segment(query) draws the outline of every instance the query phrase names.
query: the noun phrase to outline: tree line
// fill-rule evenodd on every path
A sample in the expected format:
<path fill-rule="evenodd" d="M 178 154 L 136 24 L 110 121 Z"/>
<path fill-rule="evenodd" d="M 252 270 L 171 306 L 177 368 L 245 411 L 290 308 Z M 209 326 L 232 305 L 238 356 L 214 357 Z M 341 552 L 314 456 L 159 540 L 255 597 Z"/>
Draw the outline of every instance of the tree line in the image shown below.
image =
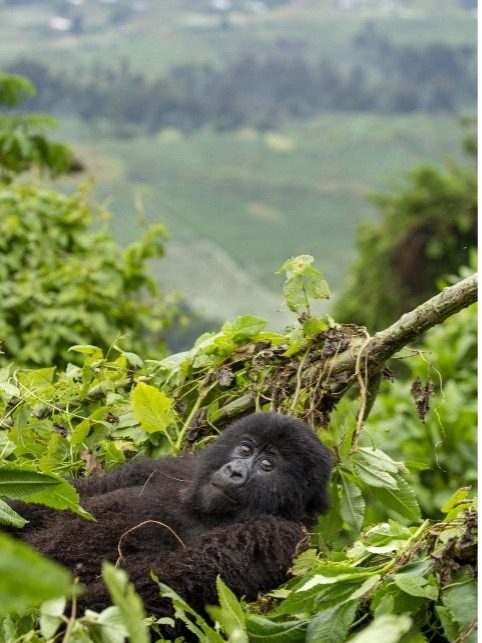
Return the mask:
<path fill-rule="evenodd" d="M 353 40 L 353 61 L 341 62 L 323 58 L 314 64 L 297 55 L 270 55 L 262 59 L 248 54 L 220 69 L 207 64 L 187 64 L 173 68 L 164 76 L 152 79 L 132 69 L 129 60 L 123 59 L 115 66 L 100 62 L 90 67 L 71 71 L 52 69 L 44 63 L 25 58 L 11 64 L 6 71 L 24 75 L 38 87 L 38 94 L 25 105 L 26 110 L 42 110 L 54 114 L 74 114 L 87 123 L 107 126 L 109 135 L 124 136 L 142 133 L 153 134 L 164 128 L 173 127 L 189 132 L 208 126 L 221 131 L 249 127 L 264 129 L 276 127 L 286 119 L 305 119 L 322 112 L 345 111 L 362 111 L 384 113 L 435 112 L 458 113 L 465 109 L 473 109 L 476 103 L 475 48 L 468 46 L 452 46 L 441 43 L 413 46 L 394 44 L 368 24 Z"/>

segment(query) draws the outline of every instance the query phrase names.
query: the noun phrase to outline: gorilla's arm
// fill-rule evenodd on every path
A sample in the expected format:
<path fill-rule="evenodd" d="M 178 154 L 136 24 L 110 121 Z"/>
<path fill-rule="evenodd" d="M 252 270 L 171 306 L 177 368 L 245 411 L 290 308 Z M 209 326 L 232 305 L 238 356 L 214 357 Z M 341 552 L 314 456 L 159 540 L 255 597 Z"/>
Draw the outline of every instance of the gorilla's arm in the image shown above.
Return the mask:
<path fill-rule="evenodd" d="M 107 472 L 89 477 L 69 480 L 79 493 L 81 499 L 105 494 L 117 489 L 140 486 L 150 482 L 158 484 L 162 487 L 168 486 L 166 482 L 170 480 L 179 481 L 190 480 L 194 477 L 195 457 L 190 455 L 157 459 L 144 457 L 127 461 L 122 466 Z M 17 528 L 1 525 L 0 528 L 20 537 L 28 531 L 41 529 L 53 520 L 58 513 L 58 511 L 45 506 L 31 503 L 25 503 L 19 500 L 12 500 L 7 504 L 29 522 L 22 528 Z"/>
<path fill-rule="evenodd" d="M 195 459 L 193 455 L 174 456 L 157 459 L 145 457 L 129 460 L 121 466 L 108 472 L 85 478 L 70 481 L 78 491 L 81 498 L 90 497 L 107 493 L 116 489 L 145 485 L 151 478 L 154 483 L 159 483 L 164 478 L 178 480 L 192 480 Z"/>
<path fill-rule="evenodd" d="M 160 599 L 158 589 L 149 576 L 149 568 L 158 576 L 160 581 L 168 585 L 198 611 L 202 611 L 206 605 L 217 603 L 216 580 L 218 574 L 238 597 L 244 597 L 248 600 L 255 600 L 259 592 L 275 588 L 288 579 L 289 568 L 298 546 L 305 536 L 300 525 L 271 515 L 263 515 L 243 523 L 212 529 L 201 536 L 198 543 L 154 559 L 151 554 L 139 554 L 127 559 L 124 566 L 143 599 L 147 612 L 157 615 L 173 614 L 170 609 L 166 610 L 166 599 Z"/>

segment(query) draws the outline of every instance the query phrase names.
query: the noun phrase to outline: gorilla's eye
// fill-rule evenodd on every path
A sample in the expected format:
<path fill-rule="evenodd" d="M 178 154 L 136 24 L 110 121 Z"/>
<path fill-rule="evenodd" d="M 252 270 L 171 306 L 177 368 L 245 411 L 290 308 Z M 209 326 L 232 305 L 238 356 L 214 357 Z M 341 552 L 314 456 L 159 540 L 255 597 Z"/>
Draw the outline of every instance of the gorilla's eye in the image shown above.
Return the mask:
<path fill-rule="evenodd" d="M 240 452 L 241 457 L 248 457 L 252 455 L 253 451 L 252 447 L 247 444 L 241 444 L 239 450 L 239 454 Z"/>
<path fill-rule="evenodd" d="M 266 471 L 270 471 L 274 468 L 274 464 L 268 459 L 266 458 L 262 458 L 264 459 L 260 460 L 260 464 L 263 470 Z"/>

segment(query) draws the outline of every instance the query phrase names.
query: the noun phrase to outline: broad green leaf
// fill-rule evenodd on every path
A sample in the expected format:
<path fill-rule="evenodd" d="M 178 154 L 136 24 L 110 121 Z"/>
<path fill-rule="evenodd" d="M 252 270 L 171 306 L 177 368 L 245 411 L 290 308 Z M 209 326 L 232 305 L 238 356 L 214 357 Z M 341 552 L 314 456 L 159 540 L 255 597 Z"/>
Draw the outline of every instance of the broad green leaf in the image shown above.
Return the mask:
<path fill-rule="evenodd" d="M 378 470 L 383 470 L 392 473 L 397 473 L 400 468 L 400 464 L 396 462 L 385 453 L 378 449 L 370 447 L 362 447 L 357 450 L 356 455 L 363 459 L 369 464 L 373 465 Z"/>
<path fill-rule="evenodd" d="M 328 641 L 331 643 L 343 643 L 347 640 L 347 635 L 355 617 L 358 605 L 358 601 L 354 600 L 341 605 L 321 611 L 314 615 L 307 628 L 306 637 L 306 643 L 318 643 Z"/>
<path fill-rule="evenodd" d="M 124 643 L 128 639 L 129 633 L 124 622 L 120 609 L 116 606 L 109 606 L 99 614 L 87 609 L 85 615 L 89 622 L 95 624 L 99 627 L 101 638 L 101 643 Z M 168 625 L 173 625 L 173 619 L 166 619 Z M 76 637 L 74 637 L 74 643 L 82 643 L 82 641 L 78 642 Z M 90 635 L 85 643 L 91 643 Z"/>
<path fill-rule="evenodd" d="M 395 574 L 393 578 L 396 585 L 404 592 L 412 596 L 427 598 L 427 599 L 435 601 L 438 599 L 438 589 L 430 584 L 426 578 L 412 574 L 405 573 L 403 574 Z"/>
<path fill-rule="evenodd" d="M 420 508 L 413 489 L 406 481 L 403 477 L 397 474 L 393 476 L 397 480 L 398 489 L 378 488 L 377 489 L 371 488 L 375 497 L 386 506 L 386 508 L 391 509 L 410 521 L 419 521 L 421 518 Z"/>
<path fill-rule="evenodd" d="M 48 474 L 40 473 L 34 470 L 17 467 L 11 465 L 5 466 L 0 466 L 0 496 L 16 499 L 23 498 L 32 494 L 43 491 L 48 488 L 60 486 L 62 483 L 61 479 Z"/>
<path fill-rule="evenodd" d="M 4 501 L 0 499 L 0 524 L 4 524 L 19 528 L 23 527 L 28 521 L 23 518 L 16 512 L 7 505 Z"/>
<path fill-rule="evenodd" d="M 358 452 L 352 456 L 354 471 L 365 484 L 371 487 L 376 487 L 398 489 L 398 486 L 395 478 L 387 472 L 385 468 L 378 467 L 379 463 L 376 459 L 370 460 L 364 457 L 364 454 Z"/>
<path fill-rule="evenodd" d="M 149 433 L 161 432 L 165 432 L 170 424 L 175 420 L 175 413 L 173 409 L 173 400 L 153 386 L 141 382 L 136 385 L 131 394 L 132 411 L 135 418 L 140 424 L 142 429 Z"/>
<path fill-rule="evenodd" d="M 477 617 L 477 588 L 475 582 L 470 582 L 457 586 L 442 592 L 442 602 L 445 607 L 449 609 L 452 617 L 461 627 L 464 630 L 471 626 L 471 625 Z"/>
<path fill-rule="evenodd" d="M 150 574 L 159 587 L 161 596 L 171 600 L 175 611 L 175 617 L 183 622 L 190 631 L 197 636 L 198 640 L 204 643 L 224 643 L 224 640 L 218 632 L 208 625 L 205 619 L 197 612 L 181 597 L 173 590 L 170 587 L 159 581 L 155 574 Z"/>
<path fill-rule="evenodd" d="M 435 608 L 436 613 L 442 625 L 444 632 L 445 636 L 448 641 L 455 641 L 459 637 L 461 632 L 459 624 L 455 621 L 449 608 L 445 607 L 441 605 L 436 605 Z"/>
<path fill-rule="evenodd" d="M 70 346 L 69 350 L 75 352 L 88 355 L 93 357 L 96 359 L 102 359 L 103 355 L 102 350 L 98 347 L 93 345 L 89 345 L 85 344 L 86 345 L 76 345 Z"/>
<path fill-rule="evenodd" d="M 230 329 L 237 340 L 248 340 L 254 337 L 259 333 L 264 330 L 267 325 L 267 322 L 261 318 L 250 315 L 245 315 L 240 317 L 234 322 L 232 324 Z"/>
<path fill-rule="evenodd" d="M 340 500 L 340 512 L 343 519 L 349 524 L 350 528 L 358 530 L 361 528 L 365 512 L 365 502 L 363 498 L 362 493 L 359 487 L 345 476 L 342 471 L 340 478 L 342 491 L 342 494 Z"/>
<path fill-rule="evenodd" d="M 17 376 L 18 382 L 22 391 L 26 398 L 34 402 L 40 402 L 54 391 L 53 380 L 55 372 L 55 367 L 51 367 L 30 371 L 20 371 Z"/>
<path fill-rule="evenodd" d="M 129 640 L 133 643 L 149 643 L 150 637 L 144 621 L 146 615 L 141 600 L 135 591 L 133 584 L 129 582 L 128 577 L 125 571 L 117 568 L 105 560 L 102 565 L 102 576 L 114 603 L 119 609 L 123 621 L 129 634 Z"/>
<path fill-rule="evenodd" d="M 356 635 L 350 639 L 350 643 L 398 643 L 404 634 L 410 630 L 412 622 L 410 617 L 406 615 L 383 615 L 374 619 L 369 625 Z"/>
<path fill-rule="evenodd" d="M 247 614 L 246 621 L 250 643 L 256 642 L 267 643 L 304 643 L 306 628 L 308 621 L 304 620 L 292 620 L 284 622 L 276 622 L 264 617 L 253 614 Z"/>
<path fill-rule="evenodd" d="M 208 607 L 208 611 L 212 618 L 220 624 L 232 643 L 248 643 L 248 637 L 246 631 L 245 618 L 240 605 L 236 597 L 233 593 L 223 582 L 219 575 L 216 580 L 216 584 L 220 607 Z"/>
<path fill-rule="evenodd" d="M 441 511 L 446 514 L 444 521 L 448 522 L 454 519 L 472 503 L 473 501 L 468 497 L 472 487 L 462 487 L 456 491 L 446 503 L 442 506 Z"/>
<path fill-rule="evenodd" d="M 40 629 L 43 636 L 47 639 L 52 638 L 59 628 L 62 623 L 64 623 L 63 615 L 67 604 L 65 597 L 60 598 L 47 601 L 41 605 L 40 614 Z"/>
<path fill-rule="evenodd" d="M 4 534 L 0 534 L 0 615 L 22 610 L 30 606 L 39 605 L 46 601 L 64 596 L 70 596 L 72 592 L 71 578 L 70 573 L 59 565 L 44 558 L 25 544 Z"/>
<path fill-rule="evenodd" d="M 318 554 L 316 549 L 308 549 L 297 556 L 292 565 L 290 571 L 294 576 L 302 576 L 306 574 L 319 564 L 319 559 Z"/>

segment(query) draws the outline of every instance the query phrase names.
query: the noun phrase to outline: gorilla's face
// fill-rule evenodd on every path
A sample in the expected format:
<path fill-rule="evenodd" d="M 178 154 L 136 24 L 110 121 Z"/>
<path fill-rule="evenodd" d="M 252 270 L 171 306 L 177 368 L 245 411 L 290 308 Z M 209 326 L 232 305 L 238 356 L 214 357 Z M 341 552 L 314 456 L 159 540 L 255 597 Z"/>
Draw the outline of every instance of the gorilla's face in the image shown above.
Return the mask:
<path fill-rule="evenodd" d="M 299 420 L 271 413 L 256 413 L 248 416 L 234 423 L 209 447 L 200 455 L 197 475 L 187 491 L 186 497 L 190 510 L 212 519 L 237 516 L 241 519 L 264 513 L 279 515 L 297 521 L 308 522 L 311 515 L 327 508 L 327 485 L 331 468 L 331 455 L 307 425 Z"/>
<path fill-rule="evenodd" d="M 238 512 L 243 508 L 251 504 L 251 495 L 268 495 L 269 491 L 276 483 L 280 461 L 280 455 L 274 446 L 260 444 L 256 437 L 249 435 L 242 435 L 239 442 L 228 455 L 228 461 L 219 468 L 213 471 L 203 485 L 200 498 L 203 510 L 208 513 L 223 513 L 230 514 Z"/>

